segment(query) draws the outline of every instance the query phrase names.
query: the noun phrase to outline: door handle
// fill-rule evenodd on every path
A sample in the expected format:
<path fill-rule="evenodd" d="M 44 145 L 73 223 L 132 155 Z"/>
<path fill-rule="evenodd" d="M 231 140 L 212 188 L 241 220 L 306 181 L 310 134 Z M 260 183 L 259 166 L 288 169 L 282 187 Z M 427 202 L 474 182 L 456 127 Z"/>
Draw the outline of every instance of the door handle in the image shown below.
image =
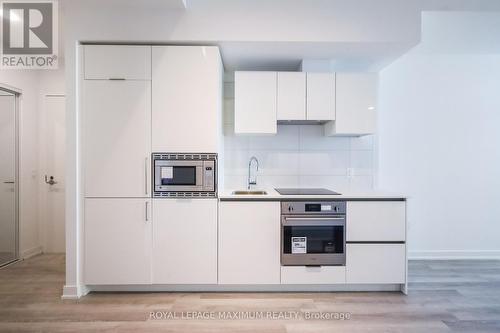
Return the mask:
<path fill-rule="evenodd" d="M 144 171 L 145 183 L 145 194 L 148 195 L 148 170 L 149 162 L 148 164 L 149 159 L 147 156 L 145 159 L 145 167 Z"/>
<path fill-rule="evenodd" d="M 53 176 L 50 176 L 50 178 L 47 177 L 47 175 L 45 175 L 45 183 L 46 183 L 52 186 L 53 185 L 57 184 L 57 182 L 55 181 Z"/>

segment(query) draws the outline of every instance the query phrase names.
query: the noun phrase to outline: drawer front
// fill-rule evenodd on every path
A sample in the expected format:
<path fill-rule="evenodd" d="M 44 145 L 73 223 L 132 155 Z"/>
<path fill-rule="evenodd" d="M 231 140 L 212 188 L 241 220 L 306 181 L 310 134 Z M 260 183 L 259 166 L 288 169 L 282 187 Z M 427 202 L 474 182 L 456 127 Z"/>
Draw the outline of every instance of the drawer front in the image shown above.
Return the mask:
<path fill-rule="evenodd" d="M 405 201 L 374 201 L 368 202 L 358 201 L 347 202 L 347 206 L 346 241 L 406 241 L 406 222 Z"/>
<path fill-rule="evenodd" d="M 281 266 L 281 284 L 342 284 L 346 281 L 345 277 L 346 271 L 345 266 L 320 266 L 316 267 L 306 266 Z"/>
<path fill-rule="evenodd" d="M 104 79 L 102 80 L 115 79 L 146 80 L 151 80 L 151 46 L 127 45 L 84 45 L 84 75 L 85 79 Z"/>
<path fill-rule="evenodd" d="M 405 283 L 406 277 L 406 251 L 405 244 L 347 244 L 346 255 L 347 253 L 346 264 L 346 283 L 377 284 L 400 284 Z"/>

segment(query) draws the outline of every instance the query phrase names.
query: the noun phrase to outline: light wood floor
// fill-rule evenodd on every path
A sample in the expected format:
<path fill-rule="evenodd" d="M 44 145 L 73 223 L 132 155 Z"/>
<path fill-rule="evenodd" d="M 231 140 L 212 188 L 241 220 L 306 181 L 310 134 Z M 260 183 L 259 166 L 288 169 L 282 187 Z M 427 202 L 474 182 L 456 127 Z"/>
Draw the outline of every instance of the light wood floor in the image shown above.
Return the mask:
<path fill-rule="evenodd" d="M 25 261 L 0 269 L 0 332 L 91 332 L 95 331 L 120 332 L 316 332 L 500 332 L 500 261 L 414 261 L 410 263 L 410 289 L 408 297 L 398 293 L 359 292 L 325 293 L 171 293 L 91 294 L 78 301 L 62 301 L 60 297 L 64 279 L 64 255 L 41 255 Z M 223 320 L 201 320 L 187 319 L 165 320 L 150 320 L 151 311 L 177 312 L 180 316 L 183 312 L 204 311 L 214 312 L 231 311 L 297 311 L 302 315 L 297 319 Z M 351 313 L 351 320 L 305 320 L 304 313 L 325 313 L 340 312 Z"/>

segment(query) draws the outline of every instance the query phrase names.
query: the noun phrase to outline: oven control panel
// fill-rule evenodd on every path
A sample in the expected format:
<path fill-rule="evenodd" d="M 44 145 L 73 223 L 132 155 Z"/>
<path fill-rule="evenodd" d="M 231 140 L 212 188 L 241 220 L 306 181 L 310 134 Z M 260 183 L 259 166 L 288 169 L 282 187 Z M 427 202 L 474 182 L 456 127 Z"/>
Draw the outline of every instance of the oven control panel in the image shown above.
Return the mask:
<path fill-rule="evenodd" d="M 346 202 L 340 201 L 320 201 L 310 202 L 295 201 L 291 202 L 281 202 L 281 213 L 286 215 L 303 214 L 346 214 Z"/>

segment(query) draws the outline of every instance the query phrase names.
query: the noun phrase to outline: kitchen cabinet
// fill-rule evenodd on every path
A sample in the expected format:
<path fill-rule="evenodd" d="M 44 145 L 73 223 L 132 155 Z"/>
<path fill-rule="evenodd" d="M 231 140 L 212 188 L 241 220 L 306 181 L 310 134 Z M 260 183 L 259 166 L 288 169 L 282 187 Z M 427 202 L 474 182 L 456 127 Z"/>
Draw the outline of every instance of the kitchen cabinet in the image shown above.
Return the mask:
<path fill-rule="evenodd" d="M 140 80 L 83 80 L 83 112 L 84 190 L 86 197 L 149 197 L 150 193 L 151 119 L 151 82 Z"/>
<path fill-rule="evenodd" d="M 345 266 L 294 266 L 281 266 L 281 284 L 342 284 L 346 282 L 346 270 Z"/>
<path fill-rule="evenodd" d="M 217 199 L 154 199 L 153 204 L 153 263 L 152 267 L 154 284 L 217 284 Z"/>
<path fill-rule="evenodd" d="M 216 153 L 218 149 L 218 140 L 222 132 L 222 104 L 223 68 L 218 48 L 214 46 L 152 46 L 152 151 L 157 152 L 197 152 Z"/>
<path fill-rule="evenodd" d="M 118 79 L 141 80 L 151 80 L 151 46 L 129 45 L 84 45 L 84 79 Z"/>
<path fill-rule="evenodd" d="M 306 120 L 306 73 L 302 72 L 278 72 L 277 77 L 277 121 L 302 120 Z"/>
<path fill-rule="evenodd" d="M 307 73 L 307 120 L 320 121 L 336 120 L 336 108 L 335 104 L 336 96 L 335 88 L 336 84 L 336 73 Z"/>
<path fill-rule="evenodd" d="M 405 244 L 346 244 L 346 282 L 356 284 L 356 283 L 367 284 L 403 284 L 406 280 L 406 253 Z"/>
<path fill-rule="evenodd" d="M 375 133 L 376 119 L 377 92 L 378 78 L 377 73 L 337 73 L 336 78 L 336 116 L 335 121 L 326 125 L 325 129 L 326 135 L 365 135 Z"/>
<path fill-rule="evenodd" d="M 280 202 L 260 202 L 248 201 L 228 202 L 222 201 L 219 205 L 219 251 L 218 270 L 219 284 L 280 284 Z"/>
<path fill-rule="evenodd" d="M 277 72 L 245 72 L 236 71 L 235 76 L 235 134 L 277 134 Z"/>
<path fill-rule="evenodd" d="M 84 199 L 84 283 L 90 285 L 147 284 L 151 283 L 151 222 L 151 199 L 115 198 L 98 198 L 96 199 Z"/>
<path fill-rule="evenodd" d="M 372 241 L 406 241 L 406 210 L 404 201 L 384 201 L 380 202 L 374 201 L 349 201 L 347 204 L 347 212 L 346 216 L 347 220 L 346 237 L 346 241 L 359 241 L 363 242 Z"/>

